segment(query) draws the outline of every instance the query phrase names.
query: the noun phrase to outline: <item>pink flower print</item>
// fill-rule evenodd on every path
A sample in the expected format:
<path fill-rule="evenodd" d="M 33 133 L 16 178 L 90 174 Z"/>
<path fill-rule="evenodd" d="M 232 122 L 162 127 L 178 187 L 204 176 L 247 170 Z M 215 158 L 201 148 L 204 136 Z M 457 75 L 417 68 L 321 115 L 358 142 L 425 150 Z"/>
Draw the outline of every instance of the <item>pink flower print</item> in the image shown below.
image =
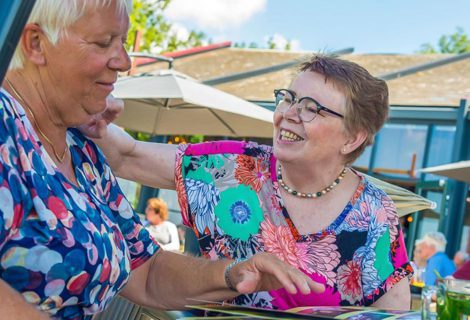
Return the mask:
<path fill-rule="evenodd" d="M 275 254 L 278 258 L 287 263 L 300 269 L 308 270 L 309 269 L 305 259 L 307 252 L 306 248 L 302 246 L 298 246 L 291 233 L 289 228 L 286 226 L 277 226 L 272 223 L 269 218 L 265 218 L 261 224 L 261 238 L 264 244 L 265 249 L 267 252 Z"/>
<path fill-rule="evenodd" d="M 361 271 L 360 267 L 358 263 L 354 261 L 349 261 L 346 265 L 341 265 L 338 269 L 338 274 L 337 278 L 338 286 L 338 291 L 340 292 L 342 300 L 346 300 L 353 305 L 362 299 Z"/>
<path fill-rule="evenodd" d="M 382 204 L 385 209 L 389 226 L 390 238 L 391 242 L 392 242 L 397 238 L 398 232 L 399 219 L 397 213 L 396 208 L 393 202 L 388 196 L 384 196 L 381 200 Z"/>
<path fill-rule="evenodd" d="M 368 212 L 370 212 L 370 209 L 367 202 L 365 201 L 361 203 L 360 203 L 358 207 L 358 209 L 353 208 L 346 218 L 345 221 L 352 229 L 361 230 L 367 230 L 370 224 L 370 215 L 368 215 Z"/>
<path fill-rule="evenodd" d="M 306 254 L 303 259 L 307 266 L 306 270 L 310 273 L 316 273 L 326 278 L 326 283 L 330 286 L 334 286 L 336 274 L 333 270 L 337 267 L 340 261 L 340 255 L 337 250 L 336 239 L 334 235 L 330 234 L 319 240 L 310 242 L 299 243 L 298 247 L 304 247 L 302 251 L 306 251 Z"/>

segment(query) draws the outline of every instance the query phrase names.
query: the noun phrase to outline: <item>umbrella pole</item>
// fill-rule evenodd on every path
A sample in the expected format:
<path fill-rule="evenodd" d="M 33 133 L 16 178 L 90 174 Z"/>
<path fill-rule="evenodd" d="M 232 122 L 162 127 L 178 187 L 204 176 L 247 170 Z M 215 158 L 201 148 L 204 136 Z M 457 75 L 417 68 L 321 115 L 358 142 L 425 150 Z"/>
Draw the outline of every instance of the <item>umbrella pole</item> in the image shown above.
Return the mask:
<path fill-rule="evenodd" d="M 231 128 L 229 124 L 224 121 L 220 116 L 215 113 L 212 109 L 208 109 L 223 125 L 224 123 L 224 125 L 234 136 L 238 136 L 235 131 Z"/>

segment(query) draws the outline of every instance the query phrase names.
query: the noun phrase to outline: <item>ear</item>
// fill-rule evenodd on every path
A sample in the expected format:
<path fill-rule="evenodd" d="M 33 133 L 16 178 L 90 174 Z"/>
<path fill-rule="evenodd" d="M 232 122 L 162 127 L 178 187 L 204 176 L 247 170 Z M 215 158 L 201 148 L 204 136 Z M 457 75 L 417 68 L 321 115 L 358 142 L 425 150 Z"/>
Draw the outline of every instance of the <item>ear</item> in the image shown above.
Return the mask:
<path fill-rule="evenodd" d="M 341 150 L 341 153 L 345 155 L 351 153 L 363 144 L 367 137 L 367 134 L 365 130 L 361 130 L 356 133 L 352 135 L 350 135 L 343 146 Z"/>
<path fill-rule="evenodd" d="M 46 63 L 44 48 L 45 41 L 48 41 L 46 36 L 40 26 L 34 23 L 29 23 L 24 27 L 22 35 L 20 40 L 23 52 L 27 60 L 31 61 L 34 65 L 45 65 Z"/>

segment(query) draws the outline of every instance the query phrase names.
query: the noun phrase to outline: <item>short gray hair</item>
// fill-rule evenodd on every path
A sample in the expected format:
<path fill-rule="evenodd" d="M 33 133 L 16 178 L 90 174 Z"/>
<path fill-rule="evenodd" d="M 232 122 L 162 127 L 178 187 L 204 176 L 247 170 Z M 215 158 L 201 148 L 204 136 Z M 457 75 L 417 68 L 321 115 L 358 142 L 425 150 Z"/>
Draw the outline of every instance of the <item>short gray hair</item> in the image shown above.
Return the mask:
<path fill-rule="evenodd" d="M 87 10 L 111 5 L 115 1 L 117 2 L 117 9 L 120 13 L 124 9 L 129 15 L 132 10 L 132 0 L 41 0 L 37 0 L 34 6 L 27 23 L 35 23 L 39 25 L 45 33 L 53 45 L 57 44 L 58 40 L 65 34 L 68 27 L 77 21 L 85 14 Z M 25 57 L 20 44 L 18 44 L 9 67 L 11 69 L 22 69 L 24 65 Z"/>
<path fill-rule="evenodd" d="M 434 246 L 437 252 L 444 252 L 447 244 L 447 241 L 443 233 L 439 232 L 428 232 L 430 233 L 426 233 L 422 239 L 416 241 L 417 246 L 418 245 L 422 243 L 426 243 L 427 245 Z"/>

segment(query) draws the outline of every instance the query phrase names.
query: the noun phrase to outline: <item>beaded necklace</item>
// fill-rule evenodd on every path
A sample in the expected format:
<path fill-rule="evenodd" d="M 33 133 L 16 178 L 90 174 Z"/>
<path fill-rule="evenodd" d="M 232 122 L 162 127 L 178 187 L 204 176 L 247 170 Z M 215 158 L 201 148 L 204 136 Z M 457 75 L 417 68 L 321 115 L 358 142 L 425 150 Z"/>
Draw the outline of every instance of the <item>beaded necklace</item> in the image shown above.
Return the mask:
<path fill-rule="evenodd" d="M 329 192 L 333 189 L 339 184 L 346 174 L 347 170 L 345 166 L 344 168 L 338 176 L 330 185 L 323 189 L 317 192 L 313 193 L 302 193 L 295 190 L 294 190 L 285 184 L 282 178 L 281 164 L 278 164 L 277 171 L 277 180 L 281 187 L 288 192 L 288 193 L 298 197 L 305 198 L 317 198 Z"/>

